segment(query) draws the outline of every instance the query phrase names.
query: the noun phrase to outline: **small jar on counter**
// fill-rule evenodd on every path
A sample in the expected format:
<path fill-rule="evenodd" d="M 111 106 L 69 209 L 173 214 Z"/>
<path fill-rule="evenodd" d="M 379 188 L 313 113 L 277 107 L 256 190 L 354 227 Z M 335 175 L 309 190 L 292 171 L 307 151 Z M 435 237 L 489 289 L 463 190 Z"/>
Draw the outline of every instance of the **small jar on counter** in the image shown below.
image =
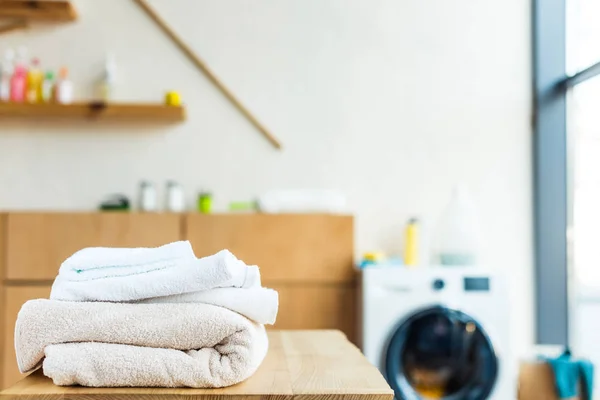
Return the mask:
<path fill-rule="evenodd" d="M 178 183 L 171 180 L 167 182 L 166 193 L 166 207 L 167 211 L 176 213 L 185 212 L 185 199 L 184 192 L 182 186 Z"/>
<path fill-rule="evenodd" d="M 142 181 L 140 185 L 140 190 L 139 207 L 141 211 L 146 212 L 157 212 L 157 194 L 156 189 L 153 183 L 148 181 Z"/>

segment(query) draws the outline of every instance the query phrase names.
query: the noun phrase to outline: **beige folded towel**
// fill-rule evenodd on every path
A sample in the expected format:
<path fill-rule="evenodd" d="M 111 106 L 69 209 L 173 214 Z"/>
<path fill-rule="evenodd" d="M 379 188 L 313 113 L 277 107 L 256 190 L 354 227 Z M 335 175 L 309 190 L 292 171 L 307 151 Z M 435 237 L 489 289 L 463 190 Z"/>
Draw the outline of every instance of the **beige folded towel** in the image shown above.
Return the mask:
<path fill-rule="evenodd" d="M 22 373 L 38 368 L 43 359 L 44 374 L 52 379 L 56 385 L 80 385 L 98 387 L 140 386 L 157 387 L 223 387 L 243 381 L 254 373 L 266 355 L 269 340 L 263 327 L 228 309 L 206 304 L 138 304 L 71 302 L 39 299 L 26 302 L 19 313 L 15 329 L 15 344 L 18 366 Z"/>

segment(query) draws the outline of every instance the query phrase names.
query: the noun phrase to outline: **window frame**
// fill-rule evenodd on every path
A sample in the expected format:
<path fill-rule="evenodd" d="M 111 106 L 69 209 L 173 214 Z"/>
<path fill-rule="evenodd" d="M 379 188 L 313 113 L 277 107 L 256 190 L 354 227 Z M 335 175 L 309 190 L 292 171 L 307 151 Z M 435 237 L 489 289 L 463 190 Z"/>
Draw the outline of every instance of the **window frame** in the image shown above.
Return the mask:
<path fill-rule="evenodd" d="M 567 130 L 567 95 L 570 88 L 600 74 L 600 62 L 570 76 L 566 72 L 566 13 L 566 0 L 533 0 L 532 24 L 533 28 L 533 104 L 534 141 L 533 146 L 535 265 L 536 342 L 540 344 L 569 345 L 569 315 L 571 274 L 570 267 L 571 245 L 569 235 L 572 224 L 572 207 L 570 182 L 569 141 Z"/>

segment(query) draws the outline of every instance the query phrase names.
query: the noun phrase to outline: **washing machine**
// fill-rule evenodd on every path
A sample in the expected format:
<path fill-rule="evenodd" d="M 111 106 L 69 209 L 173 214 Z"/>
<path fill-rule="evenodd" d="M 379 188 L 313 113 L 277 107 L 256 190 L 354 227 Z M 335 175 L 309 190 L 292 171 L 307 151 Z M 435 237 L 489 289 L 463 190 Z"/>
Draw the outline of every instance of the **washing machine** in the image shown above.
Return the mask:
<path fill-rule="evenodd" d="M 362 350 L 369 361 L 379 368 L 394 391 L 397 400 L 437 399 L 454 400 L 512 400 L 516 398 L 517 370 L 511 359 L 509 343 L 509 296 L 507 284 L 501 275 L 474 268 L 406 268 L 397 267 L 369 267 L 361 271 L 361 338 Z"/>

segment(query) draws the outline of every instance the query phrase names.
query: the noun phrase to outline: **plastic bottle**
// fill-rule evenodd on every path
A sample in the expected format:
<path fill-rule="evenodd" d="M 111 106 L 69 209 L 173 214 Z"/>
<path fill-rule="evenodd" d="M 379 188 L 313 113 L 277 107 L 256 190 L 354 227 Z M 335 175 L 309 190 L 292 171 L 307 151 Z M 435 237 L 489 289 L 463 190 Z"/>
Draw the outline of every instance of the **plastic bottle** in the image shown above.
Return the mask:
<path fill-rule="evenodd" d="M 19 103 L 25 101 L 26 87 L 26 69 L 21 65 L 17 65 L 12 76 L 10 83 L 10 101 Z"/>
<path fill-rule="evenodd" d="M 151 182 L 146 181 L 142 181 L 140 185 L 140 210 L 146 212 L 153 212 L 157 211 L 157 194 L 156 190 L 154 186 Z"/>
<path fill-rule="evenodd" d="M 454 190 L 451 200 L 444 212 L 437 230 L 437 236 L 435 242 L 435 252 L 434 257 L 441 265 L 452 266 L 465 266 L 477 264 L 478 260 L 480 241 L 479 229 L 474 206 L 465 187 L 457 186 Z"/>
<path fill-rule="evenodd" d="M 103 74 L 98 84 L 97 92 L 98 97 L 100 101 L 108 102 L 112 98 L 116 73 L 117 68 L 115 59 L 112 54 L 108 54 L 106 58 L 105 63 Z"/>
<path fill-rule="evenodd" d="M 39 59 L 35 58 L 31 62 L 31 67 L 27 73 L 27 101 L 30 103 L 37 103 L 42 101 L 42 83 L 44 78 L 43 73 L 39 66 Z"/>
<path fill-rule="evenodd" d="M 47 103 L 53 101 L 54 81 L 54 73 L 51 71 L 47 71 L 44 77 L 41 87 L 42 101 Z"/>
<path fill-rule="evenodd" d="M 25 46 L 21 46 L 17 48 L 15 60 L 14 65 L 15 67 L 13 75 L 13 79 L 18 74 L 17 79 L 19 90 L 22 86 L 22 94 L 18 94 L 17 98 L 18 97 L 23 99 L 18 101 L 21 102 L 27 101 L 27 57 L 28 51 Z M 11 78 L 11 101 L 16 101 L 18 100 L 12 100 L 13 95 L 12 80 Z M 24 82 L 21 87 L 21 78 Z"/>
<path fill-rule="evenodd" d="M 197 203 L 197 207 L 199 212 L 203 214 L 210 214 L 212 211 L 212 202 L 213 198 L 211 193 L 207 192 L 201 192 L 198 194 Z"/>
<path fill-rule="evenodd" d="M 183 189 L 177 182 L 173 181 L 167 181 L 167 196 L 166 207 L 169 212 L 173 212 L 177 213 L 185 211 L 185 201 Z"/>
<path fill-rule="evenodd" d="M 7 49 L 4 54 L 4 58 L 0 64 L 0 101 L 5 102 L 10 101 L 11 85 L 11 79 L 14 72 L 14 63 L 15 53 L 13 49 Z"/>
<path fill-rule="evenodd" d="M 408 222 L 405 229 L 404 263 L 407 266 L 418 266 L 419 246 L 419 224 L 417 218 L 411 218 Z"/>
<path fill-rule="evenodd" d="M 73 84 L 68 78 L 68 68 L 64 67 L 60 69 L 59 78 L 56 84 L 55 89 L 55 99 L 58 103 L 65 104 L 69 104 L 73 102 Z"/>

